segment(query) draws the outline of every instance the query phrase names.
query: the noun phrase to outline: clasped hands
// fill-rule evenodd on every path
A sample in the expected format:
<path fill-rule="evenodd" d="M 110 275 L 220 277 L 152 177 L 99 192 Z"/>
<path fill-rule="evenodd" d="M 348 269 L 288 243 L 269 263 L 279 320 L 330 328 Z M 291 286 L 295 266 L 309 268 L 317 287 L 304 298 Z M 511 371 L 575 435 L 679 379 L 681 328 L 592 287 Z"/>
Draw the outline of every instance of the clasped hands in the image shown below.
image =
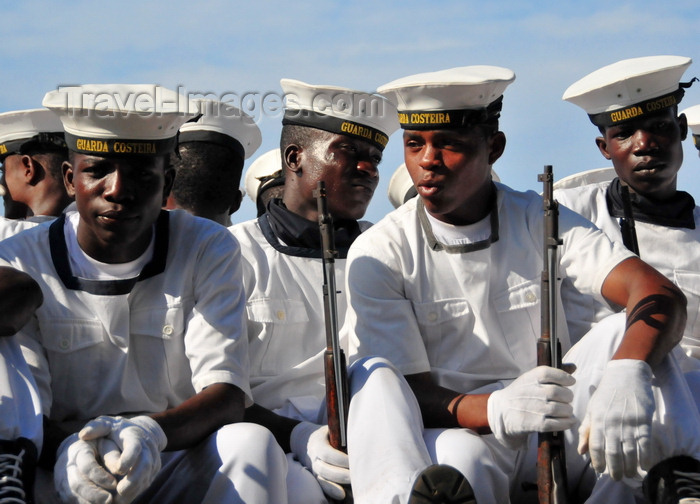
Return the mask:
<path fill-rule="evenodd" d="M 128 504 L 150 485 L 161 467 L 160 453 L 167 444 L 167 439 L 163 431 L 156 421 L 146 416 L 139 416 L 129 419 L 122 417 L 100 416 L 86 424 L 81 431 L 68 437 L 59 447 L 57 460 L 54 471 L 54 481 L 56 489 L 63 502 L 74 504 Z"/>

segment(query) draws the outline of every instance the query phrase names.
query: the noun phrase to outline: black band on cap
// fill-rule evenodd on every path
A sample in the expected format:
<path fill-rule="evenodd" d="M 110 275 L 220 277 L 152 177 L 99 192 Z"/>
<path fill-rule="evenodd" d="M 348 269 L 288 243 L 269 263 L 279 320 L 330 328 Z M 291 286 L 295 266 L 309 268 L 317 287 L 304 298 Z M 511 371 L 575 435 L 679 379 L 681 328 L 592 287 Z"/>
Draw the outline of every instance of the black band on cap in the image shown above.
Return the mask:
<path fill-rule="evenodd" d="M 372 144 L 382 151 L 387 145 L 389 138 L 386 134 L 379 130 L 370 126 L 324 114 L 304 109 L 286 110 L 282 123 L 284 125 L 294 125 L 311 127 L 364 140 Z"/>
<path fill-rule="evenodd" d="M 69 149 L 77 153 L 103 156 L 136 155 L 147 155 L 154 156 L 173 153 L 177 142 L 177 137 L 173 137 L 165 139 L 151 140 L 118 139 L 92 138 L 74 135 L 66 132 L 65 137 L 66 142 Z"/>
<path fill-rule="evenodd" d="M 205 142 L 220 145 L 231 149 L 244 160 L 245 158 L 245 151 L 242 144 L 234 138 L 228 135 L 219 132 L 207 130 L 198 130 L 190 131 L 186 130 L 180 132 L 178 138 L 178 143 L 183 144 L 189 142 Z"/>
<path fill-rule="evenodd" d="M 589 114 L 589 118 L 594 125 L 601 127 L 608 127 L 644 117 L 648 115 L 655 114 L 679 104 L 683 97 L 685 92 L 684 87 L 688 87 L 693 81 L 685 85 L 680 85 L 676 91 L 615 110 L 594 114 Z"/>
<path fill-rule="evenodd" d="M 694 133 L 693 138 L 694 144 L 697 149 L 700 150 L 700 135 L 695 135 Z"/>
<path fill-rule="evenodd" d="M 499 119 L 502 108 L 503 95 L 483 109 L 464 109 L 419 111 L 399 111 L 398 117 L 401 129 L 416 130 L 455 129 L 461 129 L 486 124 L 489 120 Z"/>
<path fill-rule="evenodd" d="M 67 148 L 63 132 L 41 132 L 31 137 L 13 140 L 6 142 L 0 144 L 0 160 L 12 154 L 25 154 L 29 152 L 33 149 L 55 152 L 63 151 Z"/>

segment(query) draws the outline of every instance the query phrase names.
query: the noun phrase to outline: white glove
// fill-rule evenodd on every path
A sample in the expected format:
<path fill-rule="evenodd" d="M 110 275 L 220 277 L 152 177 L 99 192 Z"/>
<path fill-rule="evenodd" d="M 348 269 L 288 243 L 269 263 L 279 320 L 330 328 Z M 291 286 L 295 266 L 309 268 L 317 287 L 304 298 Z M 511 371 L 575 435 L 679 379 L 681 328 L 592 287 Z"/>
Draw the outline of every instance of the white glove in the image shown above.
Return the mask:
<path fill-rule="evenodd" d="M 652 372 L 651 367 L 644 361 L 631 359 L 609 361 L 599 384 L 589 401 L 585 417 L 579 429 L 579 453 L 590 452 L 592 467 L 601 474 L 607 466 L 609 475 L 615 480 L 620 480 L 623 476 L 632 477 L 637 473 L 637 465 L 646 470 L 651 466 L 651 426 L 655 403 L 651 388 Z"/>
<path fill-rule="evenodd" d="M 552 432 L 566 430 L 574 425 L 573 409 L 570 403 L 573 399 L 573 392 L 568 388 L 575 383 L 575 378 L 563 370 L 545 366 L 539 366 L 523 374 L 502 390 L 495 391 L 489 397 L 487 403 L 487 416 L 489 425 L 497 440 L 506 447 L 514 450 L 520 448 L 525 442 L 529 433 L 536 432 Z"/>
<path fill-rule="evenodd" d="M 100 447 L 106 452 L 110 449 L 100 441 L 103 440 L 85 441 L 80 439 L 77 434 L 73 434 L 64 440 L 58 448 L 57 459 L 54 469 L 54 485 L 63 503 L 71 504 L 107 504 L 113 501 L 112 493 L 117 489 L 117 480 L 100 463 L 101 458 Z"/>
<path fill-rule="evenodd" d="M 292 431 L 290 438 L 291 449 L 297 459 L 315 475 L 324 493 L 332 499 L 341 500 L 345 499 L 345 491 L 341 485 L 350 485 L 349 463 L 347 454 L 332 447 L 329 441 L 327 425 L 319 425 L 302 420 Z"/>
<path fill-rule="evenodd" d="M 101 416 L 96 419 L 88 422 L 79 434 L 81 440 L 88 441 L 106 438 L 116 444 L 117 450 L 108 451 L 103 457 L 105 466 L 109 471 L 119 479 L 116 488 L 115 502 L 127 504 L 149 487 L 161 467 L 160 452 L 167 446 L 167 437 L 158 423 L 148 416 L 139 416 L 129 419 L 122 417 Z"/>

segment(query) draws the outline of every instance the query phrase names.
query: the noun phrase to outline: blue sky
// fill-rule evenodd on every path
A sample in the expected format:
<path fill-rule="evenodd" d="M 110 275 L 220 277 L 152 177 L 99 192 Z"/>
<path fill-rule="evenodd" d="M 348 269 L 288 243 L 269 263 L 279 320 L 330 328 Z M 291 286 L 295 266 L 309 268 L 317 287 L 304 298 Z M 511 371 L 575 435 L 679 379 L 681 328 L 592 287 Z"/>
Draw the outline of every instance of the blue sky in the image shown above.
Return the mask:
<path fill-rule="evenodd" d="M 664 54 L 687 56 L 695 61 L 684 77 L 700 76 L 700 4 L 697 0 L 616 2 L 602 1 L 415 1 L 263 1 L 244 3 L 219 0 L 187 1 L 136 1 L 104 2 L 96 1 L 3 2 L 3 42 L 0 49 L 4 80 L 0 100 L 0 112 L 40 106 L 44 93 L 63 84 L 104 83 L 154 83 L 191 92 L 206 91 L 216 95 L 279 92 L 279 78 L 293 78 L 316 84 L 339 85 L 370 91 L 387 82 L 411 74 L 473 64 L 486 64 L 510 67 L 518 78 L 506 91 L 501 126 L 507 137 L 506 152 L 494 167 L 503 181 L 518 189 L 540 189 L 536 176 L 545 164 L 553 164 L 556 179 L 576 172 L 608 165 L 594 145 L 596 131 L 579 108 L 560 99 L 567 86 L 598 67 L 626 58 Z M 390 175 L 403 160 L 399 132 L 390 139 L 381 167 L 381 183 L 365 218 L 376 221 L 392 208 L 385 194 Z M 689 140 L 678 186 L 700 200 L 700 158 Z M 264 137 L 259 155 L 278 145 L 281 118 L 254 110 Z M 687 91 L 682 108 L 700 103 L 700 82 Z M 255 216 L 253 203 L 247 198 L 233 221 L 246 220 Z"/>

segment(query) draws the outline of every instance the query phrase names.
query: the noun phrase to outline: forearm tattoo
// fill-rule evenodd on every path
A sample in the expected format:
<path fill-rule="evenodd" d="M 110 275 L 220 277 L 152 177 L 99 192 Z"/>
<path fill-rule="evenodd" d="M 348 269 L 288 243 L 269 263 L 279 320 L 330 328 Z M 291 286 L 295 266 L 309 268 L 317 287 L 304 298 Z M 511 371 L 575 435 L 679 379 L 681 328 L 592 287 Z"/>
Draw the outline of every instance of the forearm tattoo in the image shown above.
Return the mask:
<path fill-rule="evenodd" d="M 668 295 L 664 294 L 656 294 L 650 295 L 642 299 L 628 314 L 626 325 L 626 330 L 636 322 L 642 321 L 649 326 L 658 330 L 662 330 L 666 324 L 652 317 L 656 315 L 671 316 L 675 313 L 674 305 L 678 302 L 679 294 L 676 290 L 667 287 L 663 287 L 670 293 Z"/>

